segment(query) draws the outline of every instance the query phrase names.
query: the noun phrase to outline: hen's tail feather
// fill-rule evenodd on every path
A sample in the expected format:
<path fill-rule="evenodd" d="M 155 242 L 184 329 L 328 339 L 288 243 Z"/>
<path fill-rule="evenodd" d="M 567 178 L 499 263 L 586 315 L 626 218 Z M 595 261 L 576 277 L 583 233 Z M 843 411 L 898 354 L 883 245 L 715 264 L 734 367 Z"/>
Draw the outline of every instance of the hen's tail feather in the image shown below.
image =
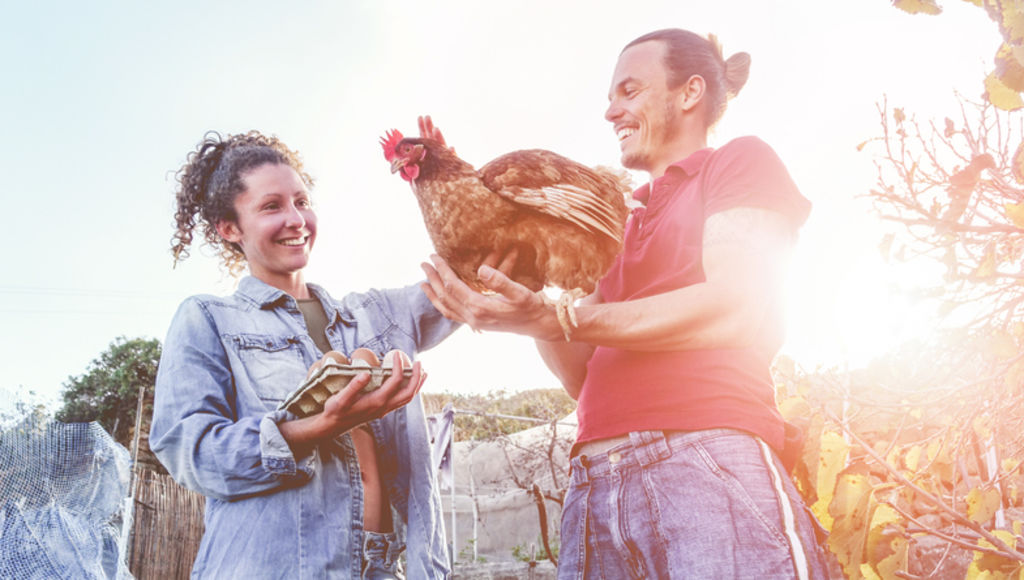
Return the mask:
<path fill-rule="evenodd" d="M 629 173 L 625 170 L 602 165 L 598 165 L 593 168 L 594 171 L 603 177 L 612 181 L 618 190 L 625 195 L 631 193 L 633 189 L 632 179 Z"/>

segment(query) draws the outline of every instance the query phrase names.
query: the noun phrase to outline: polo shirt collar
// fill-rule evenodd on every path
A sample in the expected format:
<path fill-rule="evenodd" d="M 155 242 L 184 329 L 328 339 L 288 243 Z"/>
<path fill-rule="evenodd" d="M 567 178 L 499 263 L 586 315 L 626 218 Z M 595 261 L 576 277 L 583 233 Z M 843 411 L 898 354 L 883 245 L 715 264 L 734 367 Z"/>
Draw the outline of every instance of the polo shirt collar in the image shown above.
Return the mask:
<path fill-rule="evenodd" d="M 658 179 L 663 179 L 671 173 L 681 171 L 688 177 L 692 177 L 698 173 L 702 168 L 707 159 L 714 150 L 709 147 L 698 150 L 685 158 L 669 166 L 666 170 L 665 175 Z M 633 196 L 634 199 L 646 205 L 650 199 L 651 191 L 651 181 L 634 191 Z"/>

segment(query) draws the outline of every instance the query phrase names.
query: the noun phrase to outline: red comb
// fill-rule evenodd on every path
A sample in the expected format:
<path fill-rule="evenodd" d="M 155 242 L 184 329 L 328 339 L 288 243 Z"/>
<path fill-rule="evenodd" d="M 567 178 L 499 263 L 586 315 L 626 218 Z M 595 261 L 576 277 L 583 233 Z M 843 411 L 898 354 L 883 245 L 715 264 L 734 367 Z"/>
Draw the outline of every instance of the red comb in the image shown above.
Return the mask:
<path fill-rule="evenodd" d="M 386 136 L 379 139 L 383 149 L 385 157 L 388 161 L 392 161 L 395 155 L 395 148 L 400 141 L 405 137 L 396 129 L 387 131 Z"/>

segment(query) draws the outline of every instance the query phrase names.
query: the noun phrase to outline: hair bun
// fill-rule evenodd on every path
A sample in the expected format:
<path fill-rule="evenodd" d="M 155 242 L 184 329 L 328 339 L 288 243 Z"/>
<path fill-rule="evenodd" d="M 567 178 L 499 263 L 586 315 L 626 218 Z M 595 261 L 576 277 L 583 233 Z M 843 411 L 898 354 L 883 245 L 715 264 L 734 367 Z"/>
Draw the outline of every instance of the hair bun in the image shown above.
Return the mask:
<path fill-rule="evenodd" d="M 724 73 L 727 96 L 731 98 L 736 96 L 748 80 L 751 61 L 750 55 L 745 52 L 739 52 L 734 54 L 725 60 L 725 68 Z"/>

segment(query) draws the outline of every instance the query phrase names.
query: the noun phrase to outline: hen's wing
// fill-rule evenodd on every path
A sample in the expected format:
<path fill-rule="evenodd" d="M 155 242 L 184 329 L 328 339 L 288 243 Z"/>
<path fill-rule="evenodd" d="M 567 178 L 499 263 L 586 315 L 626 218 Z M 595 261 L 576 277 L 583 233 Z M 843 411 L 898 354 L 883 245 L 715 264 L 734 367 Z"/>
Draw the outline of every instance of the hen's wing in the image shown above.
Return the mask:
<path fill-rule="evenodd" d="M 574 224 L 587 231 L 603 234 L 621 244 L 626 214 L 624 194 L 631 189 L 625 179 L 608 171 L 595 170 L 552 152 L 544 150 L 522 150 L 509 153 L 497 158 L 480 168 L 479 173 L 484 185 L 493 192 L 514 203 Z"/>

